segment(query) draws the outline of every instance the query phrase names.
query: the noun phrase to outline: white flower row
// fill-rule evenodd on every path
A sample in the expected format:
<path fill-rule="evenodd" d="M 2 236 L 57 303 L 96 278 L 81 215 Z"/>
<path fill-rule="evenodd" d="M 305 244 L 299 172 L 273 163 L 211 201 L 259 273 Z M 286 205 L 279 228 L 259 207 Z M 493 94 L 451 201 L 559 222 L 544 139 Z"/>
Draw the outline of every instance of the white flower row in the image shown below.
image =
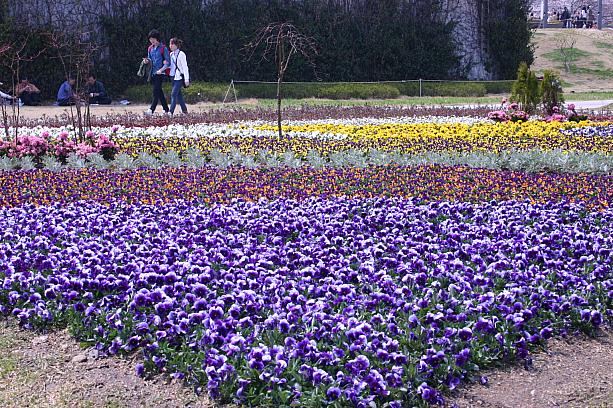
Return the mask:
<path fill-rule="evenodd" d="M 281 125 L 290 125 L 299 126 L 313 124 L 352 125 L 356 126 L 371 125 L 402 124 L 424 124 L 428 123 L 439 124 L 461 124 L 472 125 L 480 123 L 494 123 L 492 120 L 480 117 L 466 117 L 444 116 L 421 116 L 417 117 L 401 117 L 371 118 L 367 117 L 342 119 L 320 119 L 293 121 L 294 120 L 283 120 Z M 276 125 L 276 122 L 266 121 L 245 121 L 240 123 L 249 126 Z"/>
<path fill-rule="evenodd" d="M 248 136 L 259 135 L 268 136 L 270 132 L 265 132 L 252 130 L 247 133 L 245 127 L 255 127 L 265 125 L 276 125 L 277 121 L 244 121 L 228 124 L 197 124 L 187 125 L 173 124 L 165 126 L 135 127 L 135 128 L 118 125 L 111 127 L 96 127 L 91 130 L 97 134 L 101 133 L 108 134 L 148 135 L 162 137 L 176 136 L 189 137 L 210 136 L 215 138 L 219 135 L 240 136 Z M 489 119 L 477 117 L 430 116 L 415 117 L 361 118 L 302 120 L 298 121 L 290 120 L 282 120 L 282 126 L 290 125 L 299 126 L 312 124 L 350 125 L 361 126 L 365 125 L 398 124 L 416 124 L 429 123 L 442 124 L 447 123 L 451 124 L 460 123 L 470 125 L 481 123 L 493 123 Z M 58 135 L 62 132 L 74 133 L 75 129 L 71 125 L 60 127 L 47 127 L 43 126 L 29 127 L 20 127 L 19 134 L 26 135 L 39 135 L 47 131 L 52 137 Z M 318 138 L 327 134 L 313 132 Z M 10 127 L 9 132 L 13 135 L 14 129 Z"/>
<path fill-rule="evenodd" d="M 96 134 L 105 134 L 111 136 L 113 140 L 137 138 L 182 138 L 186 139 L 207 138 L 228 138 L 232 139 L 252 137 L 258 138 L 275 137 L 277 133 L 276 129 L 264 130 L 255 128 L 264 125 L 275 126 L 277 122 L 265 121 L 246 121 L 227 124 L 192 124 L 188 125 L 174 124 L 163 126 L 137 127 L 127 127 L 120 125 L 109 127 L 96 127 L 91 130 Z M 482 123 L 495 123 L 488 119 L 477 117 L 430 116 L 415 117 L 363 118 L 341 119 L 325 119 L 296 121 L 286 120 L 281 123 L 285 126 L 289 125 L 298 126 L 323 124 L 356 126 L 398 124 L 464 124 L 470 126 Z M 75 135 L 75 130 L 72 126 L 58 127 L 50 127 L 38 126 L 29 128 L 23 127 L 19 129 L 19 135 L 34 135 L 39 136 L 47 132 L 51 138 L 57 137 L 63 132 Z M 291 137 L 316 139 L 326 141 L 347 139 L 347 135 L 341 133 L 312 131 L 307 132 L 283 131 L 284 135 Z M 13 134 L 12 128 L 9 134 Z"/>
<path fill-rule="evenodd" d="M 231 139 L 253 137 L 257 138 L 264 137 L 273 137 L 277 135 L 277 130 L 259 130 L 247 125 L 235 124 L 200 124 L 186 125 L 172 124 L 167 126 L 135 127 L 114 126 L 110 127 L 94 127 L 91 131 L 96 134 L 105 134 L 111 136 L 114 141 L 135 138 L 179 138 L 188 139 L 225 137 Z M 40 136 L 47 133 L 50 138 L 56 138 L 64 131 L 74 136 L 75 130 L 71 127 L 58 127 L 54 128 L 40 126 L 31 128 L 19 128 L 19 135 L 33 135 Z M 308 132 L 284 131 L 285 136 L 326 140 L 344 140 L 348 135 L 322 132 Z"/>

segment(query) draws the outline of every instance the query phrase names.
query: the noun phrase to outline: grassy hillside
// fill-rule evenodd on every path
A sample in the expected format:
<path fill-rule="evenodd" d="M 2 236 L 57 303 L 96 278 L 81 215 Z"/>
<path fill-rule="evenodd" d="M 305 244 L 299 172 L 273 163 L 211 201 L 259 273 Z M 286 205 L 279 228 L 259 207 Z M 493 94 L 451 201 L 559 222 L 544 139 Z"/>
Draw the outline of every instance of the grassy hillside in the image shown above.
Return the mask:
<path fill-rule="evenodd" d="M 536 71 L 541 72 L 545 69 L 553 69 L 559 72 L 562 78 L 565 92 L 608 91 L 613 90 L 613 29 L 600 30 L 572 29 L 539 29 L 534 36 L 535 54 L 536 58 L 533 67 Z"/>

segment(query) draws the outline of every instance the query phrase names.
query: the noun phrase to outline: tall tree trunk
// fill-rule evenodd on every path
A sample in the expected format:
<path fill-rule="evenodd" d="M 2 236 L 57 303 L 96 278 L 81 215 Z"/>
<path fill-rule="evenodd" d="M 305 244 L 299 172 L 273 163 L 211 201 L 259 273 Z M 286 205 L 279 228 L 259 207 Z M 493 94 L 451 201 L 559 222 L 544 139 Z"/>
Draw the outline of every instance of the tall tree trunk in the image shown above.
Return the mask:
<path fill-rule="evenodd" d="M 278 76 L 277 87 L 277 113 L 278 133 L 280 139 L 282 137 L 281 110 L 281 90 L 282 76 Z"/>

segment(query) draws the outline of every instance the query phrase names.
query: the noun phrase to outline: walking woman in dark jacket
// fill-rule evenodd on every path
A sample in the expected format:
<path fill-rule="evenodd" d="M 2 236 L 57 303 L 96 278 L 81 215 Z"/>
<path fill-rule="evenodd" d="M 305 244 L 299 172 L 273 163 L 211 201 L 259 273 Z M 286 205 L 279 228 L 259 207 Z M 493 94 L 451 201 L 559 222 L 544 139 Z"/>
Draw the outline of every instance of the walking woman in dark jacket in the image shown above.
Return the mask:
<path fill-rule="evenodd" d="M 167 114 L 169 110 L 166 99 L 162 87 L 163 80 L 166 75 L 170 65 L 170 57 L 168 49 L 160 40 L 160 33 L 156 30 L 152 30 L 148 36 L 150 44 L 151 44 L 148 49 L 148 56 L 142 60 L 146 64 L 151 64 L 151 81 L 153 89 L 153 96 L 151 106 L 149 110 L 145 111 L 145 115 L 151 115 L 155 112 L 158 102 L 161 103 L 163 109 Z"/>

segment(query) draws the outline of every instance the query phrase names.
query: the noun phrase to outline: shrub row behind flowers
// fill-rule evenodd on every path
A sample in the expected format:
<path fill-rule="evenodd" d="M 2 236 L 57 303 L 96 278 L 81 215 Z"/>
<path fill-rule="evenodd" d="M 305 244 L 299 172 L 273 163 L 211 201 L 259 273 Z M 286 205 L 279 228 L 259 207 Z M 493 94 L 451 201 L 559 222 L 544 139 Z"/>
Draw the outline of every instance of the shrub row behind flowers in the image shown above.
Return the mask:
<path fill-rule="evenodd" d="M 282 92 L 284 98 L 304 99 L 309 98 L 340 99 L 394 99 L 402 95 L 411 96 L 445 96 L 449 97 L 484 96 L 490 90 L 501 92 L 500 85 L 496 86 L 492 83 L 461 82 L 448 83 L 429 81 L 421 83 L 415 82 L 346 83 L 291 83 L 283 84 Z M 228 88 L 228 84 L 219 84 L 195 82 L 183 92 L 187 103 L 196 103 L 204 101 L 219 102 L 223 101 Z M 276 98 L 277 93 L 276 84 L 250 83 L 252 84 L 235 83 L 237 98 Z M 148 102 L 150 98 L 150 88 L 146 85 L 139 85 L 126 89 L 125 96 L 130 100 L 140 102 Z M 164 87 L 170 94 L 170 85 L 165 83 Z M 504 84 L 503 88 L 510 90 L 510 84 Z"/>
<path fill-rule="evenodd" d="M 64 322 L 80 340 L 90 342 L 103 354 L 141 353 L 145 363 L 135 366 L 140 375 L 163 371 L 222 401 L 261 406 L 339 407 L 376 405 L 394 408 L 443 402 L 443 395 L 482 368 L 499 361 L 527 357 L 529 351 L 552 336 L 577 331 L 591 332 L 613 317 L 613 211 L 591 213 L 582 205 L 511 202 L 479 204 L 436 202 L 425 204 L 397 199 L 311 199 L 301 202 L 281 200 L 213 206 L 196 205 L 183 202 L 159 206 L 82 204 L 0 209 L 0 313 L 16 317 L 25 327 L 44 327 Z"/>

